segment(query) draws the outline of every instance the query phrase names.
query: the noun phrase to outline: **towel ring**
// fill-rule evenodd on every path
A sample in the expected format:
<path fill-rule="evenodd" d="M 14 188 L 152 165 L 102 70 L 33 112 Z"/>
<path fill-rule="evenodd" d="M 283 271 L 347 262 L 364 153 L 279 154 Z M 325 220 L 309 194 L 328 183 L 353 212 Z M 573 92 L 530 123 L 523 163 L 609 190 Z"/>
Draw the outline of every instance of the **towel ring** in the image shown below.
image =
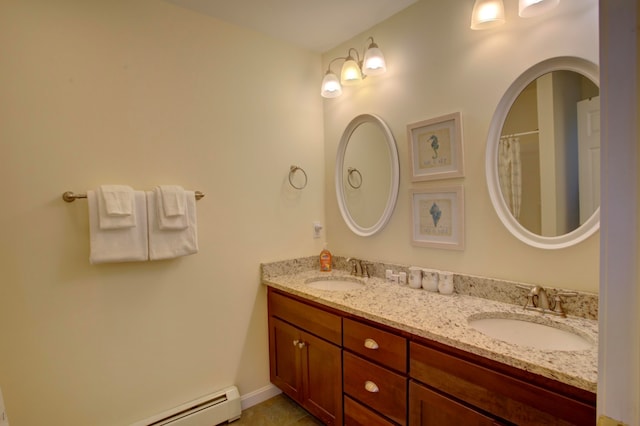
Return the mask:
<path fill-rule="evenodd" d="M 362 183 L 362 175 L 361 173 L 358 169 L 353 167 L 348 167 L 347 181 L 351 187 L 355 189 L 359 189 L 361 187 Z M 359 178 L 359 182 L 356 186 L 352 181 L 352 176 L 353 172 L 357 174 Z"/>
<path fill-rule="evenodd" d="M 294 188 L 298 190 L 301 190 L 305 188 L 307 184 L 308 180 L 306 172 L 300 167 L 295 165 L 291 165 L 290 168 L 289 176 L 288 177 L 290 185 Z M 300 186 L 296 186 L 293 182 L 293 177 L 298 170 L 301 171 L 304 176 L 304 183 Z"/>

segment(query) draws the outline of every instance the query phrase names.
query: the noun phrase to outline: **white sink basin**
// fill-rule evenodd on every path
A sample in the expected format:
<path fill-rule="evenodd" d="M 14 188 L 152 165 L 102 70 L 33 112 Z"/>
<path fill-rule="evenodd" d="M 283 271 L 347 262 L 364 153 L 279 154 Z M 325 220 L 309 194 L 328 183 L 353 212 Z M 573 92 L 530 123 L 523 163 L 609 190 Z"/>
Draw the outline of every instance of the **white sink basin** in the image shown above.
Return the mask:
<path fill-rule="evenodd" d="M 316 277 L 307 279 L 304 283 L 308 286 L 316 289 L 332 291 L 345 291 L 363 288 L 364 282 L 354 277 L 342 277 L 329 276 L 325 277 Z"/>
<path fill-rule="evenodd" d="M 531 317 L 519 316 L 506 318 L 502 317 L 469 317 L 469 325 L 487 336 L 513 344 L 543 350 L 568 351 L 578 351 L 592 348 L 594 344 L 589 338 L 582 335 L 577 331 L 561 324 L 550 321 L 548 325 L 531 321 Z"/>

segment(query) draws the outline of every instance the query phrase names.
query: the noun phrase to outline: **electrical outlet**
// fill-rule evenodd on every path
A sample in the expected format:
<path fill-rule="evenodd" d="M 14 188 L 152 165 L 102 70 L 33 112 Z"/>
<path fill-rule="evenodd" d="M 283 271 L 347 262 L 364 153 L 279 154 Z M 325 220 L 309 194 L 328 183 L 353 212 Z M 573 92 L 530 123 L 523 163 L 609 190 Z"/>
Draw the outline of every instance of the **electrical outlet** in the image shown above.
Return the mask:
<path fill-rule="evenodd" d="M 321 234 L 321 231 L 323 228 L 322 224 L 319 222 L 315 222 L 314 221 L 313 226 L 314 231 L 313 238 L 320 238 Z"/>

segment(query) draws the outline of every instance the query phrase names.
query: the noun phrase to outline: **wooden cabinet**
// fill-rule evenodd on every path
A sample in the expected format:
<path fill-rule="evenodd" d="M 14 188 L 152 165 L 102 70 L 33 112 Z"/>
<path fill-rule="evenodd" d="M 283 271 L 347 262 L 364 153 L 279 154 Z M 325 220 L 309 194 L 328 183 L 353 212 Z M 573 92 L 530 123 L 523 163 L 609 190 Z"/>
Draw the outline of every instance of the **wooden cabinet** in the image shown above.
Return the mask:
<path fill-rule="evenodd" d="M 271 381 L 325 424 L 352 426 L 388 426 L 393 425 L 426 426 L 469 425 L 473 426 L 520 425 L 594 425 L 596 421 L 596 394 L 476 355 L 335 310 L 269 288 L 269 333 Z"/>
<path fill-rule="evenodd" d="M 393 424 L 406 425 L 407 413 L 407 342 L 406 338 L 371 325 L 345 318 L 343 322 L 343 373 L 345 400 L 345 412 L 347 408 L 347 397 L 353 402 L 354 412 L 358 408 L 368 410 L 367 423 L 359 421 L 352 416 L 345 416 L 345 424 L 350 425 L 388 424 L 390 420 Z M 380 414 L 375 415 L 373 411 Z"/>
<path fill-rule="evenodd" d="M 411 410 L 411 425 L 420 425 L 443 424 L 435 412 L 434 406 L 436 402 L 447 408 L 447 412 L 441 414 L 452 420 L 452 424 L 480 424 L 499 424 L 497 418 L 504 422 L 523 426 L 560 425 L 596 425 L 595 398 L 594 394 L 549 380 L 541 380 L 533 375 L 511 371 L 505 366 L 495 363 L 483 365 L 483 359 L 471 360 L 472 356 L 466 353 L 467 359 L 427 345 L 411 342 L 410 347 L 410 377 L 427 386 L 411 386 L 410 402 Z M 476 418 L 475 422 L 465 423 L 470 418 Z M 487 419 L 482 419 L 481 413 L 486 413 Z"/>
<path fill-rule="evenodd" d="M 342 392 L 342 351 L 339 345 L 341 334 L 341 317 L 324 311 L 279 294 L 269 292 L 269 313 L 270 379 L 276 386 L 327 425 L 343 425 Z M 300 328 L 300 324 L 306 325 L 308 329 Z"/>

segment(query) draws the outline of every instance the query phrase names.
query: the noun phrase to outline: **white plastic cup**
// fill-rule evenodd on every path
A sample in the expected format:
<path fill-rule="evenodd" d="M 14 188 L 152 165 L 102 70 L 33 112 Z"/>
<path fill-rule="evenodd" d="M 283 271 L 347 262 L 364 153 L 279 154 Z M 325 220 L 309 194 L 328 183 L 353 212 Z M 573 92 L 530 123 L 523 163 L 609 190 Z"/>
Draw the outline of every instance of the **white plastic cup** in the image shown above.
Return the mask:
<path fill-rule="evenodd" d="M 437 270 L 429 269 L 422 269 L 422 288 L 428 291 L 437 292 L 438 288 L 439 274 Z"/>
<path fill-rule="evenodd" d="M 453 273 L 449 272 L 440 272 L 439 275 L 438 287 L 438 291 L 442 294 L 448 295 L 454 293 L 453 278 Z"/>
<path fill-rule="evenodd" d="M 410 267 L 409 270 L 409 287 L 417 289 L 421 287 L 422 283 L 422 269 L 417 267 Z"/>

